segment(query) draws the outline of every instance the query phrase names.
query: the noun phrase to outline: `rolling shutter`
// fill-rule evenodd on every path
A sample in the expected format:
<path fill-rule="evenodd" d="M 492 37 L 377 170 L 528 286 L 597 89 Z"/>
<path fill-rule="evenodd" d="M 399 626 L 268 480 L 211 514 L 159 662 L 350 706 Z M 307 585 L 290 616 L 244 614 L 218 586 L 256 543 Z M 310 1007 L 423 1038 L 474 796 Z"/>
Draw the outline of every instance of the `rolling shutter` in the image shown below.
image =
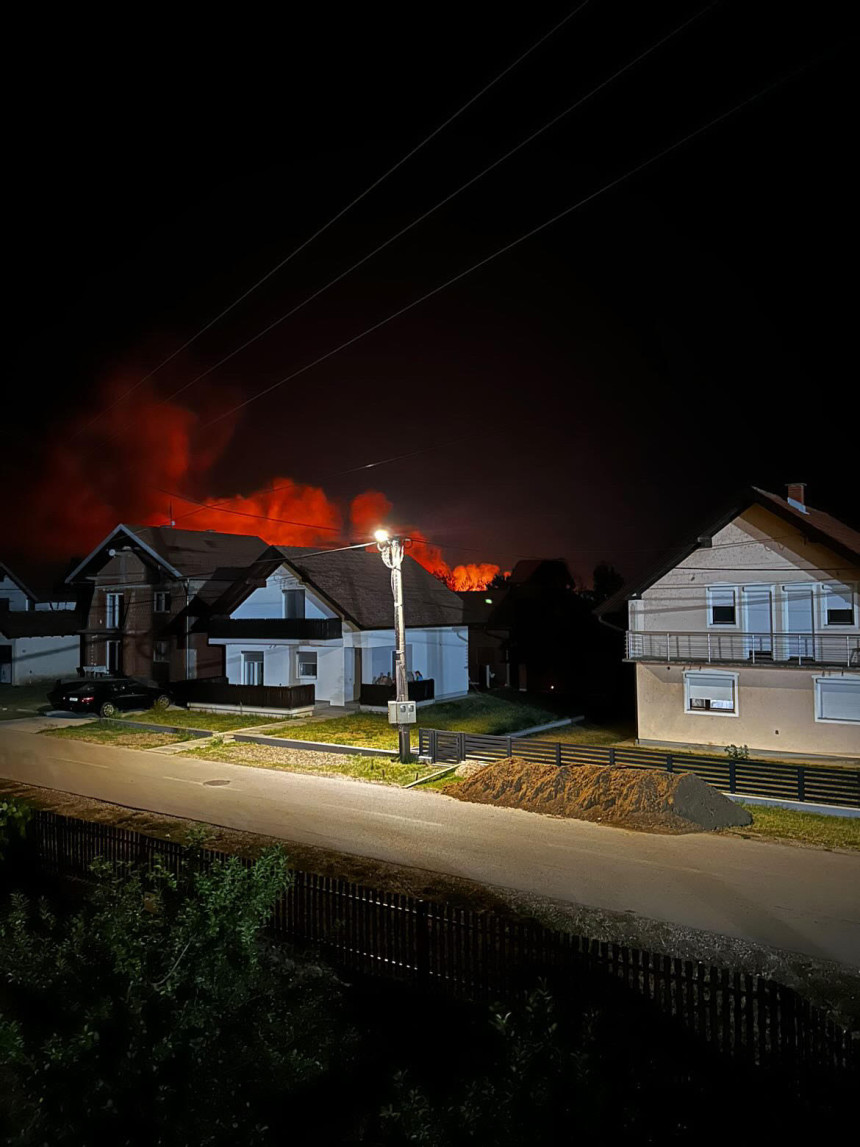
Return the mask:
<path fill-rule="evenodd" d="M 701 673 L 691 673 L 686 675 L 690 708 L 733 711 L 735 707 L 735 678 L 724 675 Z"/>
<path fill-rule="evenodd" d="M 860 678 L 828 678 L 817 681 L 819 705 L 819 718 L 823 720 L 845 721 L 860 723 Z"/>

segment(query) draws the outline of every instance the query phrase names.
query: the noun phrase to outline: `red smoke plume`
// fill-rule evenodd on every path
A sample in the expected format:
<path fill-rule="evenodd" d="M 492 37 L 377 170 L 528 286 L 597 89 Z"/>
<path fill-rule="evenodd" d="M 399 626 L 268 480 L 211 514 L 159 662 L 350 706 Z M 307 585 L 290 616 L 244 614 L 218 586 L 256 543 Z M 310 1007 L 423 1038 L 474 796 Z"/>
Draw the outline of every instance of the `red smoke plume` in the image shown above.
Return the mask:
<path fill-rule="evenodd" d="M 66 558 L 88 552 L 120 522 L 139 525 L 169 525 L 168 504 L 177 527 L 256 535 L 270 543 L 324 548 L 342 543 L 347 532 L 353 541 L 372 535 L 374 528 L 391 523 L 392 502 L 379 491 L 366 491 L 353 499 L 347 513 L 320 488 L 276 476 L 265 489 L 224 499 L 205 495 L 210 469 L 224 456 L 235 427 L 225 418 L 202 435 L 196 436 L 197 427 L 218 412 L 208 409 L 203 416 L 139 390 L 127 401 L 117 401 L 131 384 L 125 380 L 106 390 L 100 410 L 74 417 L 52 436 L 42 459 L 31 460 L 38 478 L 18 496 L 4 540 L 13 552 L 48 558 Z M 419 531 L 410 529 L 413 556 L 430 571 L 444 576 L 453 589 L 481 589 L 500 567 L 489 564 L 449 567 L 437 546 L 430 544 Z"/>

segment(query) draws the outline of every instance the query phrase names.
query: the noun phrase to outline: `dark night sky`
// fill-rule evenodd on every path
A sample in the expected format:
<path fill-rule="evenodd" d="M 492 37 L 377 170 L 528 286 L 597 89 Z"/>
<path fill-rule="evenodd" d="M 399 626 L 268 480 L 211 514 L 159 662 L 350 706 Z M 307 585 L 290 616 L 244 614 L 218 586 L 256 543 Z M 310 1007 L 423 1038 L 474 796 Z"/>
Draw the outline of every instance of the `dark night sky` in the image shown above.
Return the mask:
<path fill-rule="evenodd" d="M 369 484 L 347 468 L 434 444 L 439 448 L 372 472 L 400 519 L 420 527 L 454 562 L 564 555 L 582 576 L 602 557 L 630 574 L 747 481 L 781 492 L 785 481 L 807 480 L 809 501 L 857 524 L 857 385 L 849 332 L 854 186 L 849 170 L 853 129 L 842 8 L 724 1 L 570 117 L 281 327 L 181 397 L 204 415 L 250 395 L 390 313 L 781 76 L 811 66 L 655 166 L 243 412 L 232 441 L 198 494 L 225 495 L 256 489 L 277 474 L 320 485 L 346 501 Z M 102 384 L 120 376 L 130 385 L 363 189 L 575 5 L 480 5 L 319 9 L 306 23 L 250 12 L 238 23 L 105 25 L 18 28 L 17 88 L 7 155 L 11 359 L 3 421 L 4 483 L 35 473 L 43 449 L 75 411 L 98 410 Z M 330 231 L 155 377 L 166 396 L 375 246 L 704 5 L 594 1 Z"/>

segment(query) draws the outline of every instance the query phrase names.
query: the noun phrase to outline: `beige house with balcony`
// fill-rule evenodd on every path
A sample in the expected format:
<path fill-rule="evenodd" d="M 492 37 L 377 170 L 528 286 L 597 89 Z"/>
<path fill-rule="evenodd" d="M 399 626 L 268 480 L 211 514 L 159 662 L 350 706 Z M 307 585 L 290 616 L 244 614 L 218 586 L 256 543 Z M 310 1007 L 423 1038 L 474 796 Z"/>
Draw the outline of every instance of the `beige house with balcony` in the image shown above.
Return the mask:
<path fill-rule="evenodd" d="M 753 487 L 746 500 L 688 542 L 642 581 L 621 591 L 598 610 L 604 621 L 627 604 L 626 659 L 636 665 L 638 739 L 641 744 L 713 748 L 744 744 L 759 754 L 860 758 L 860 532 L 806 504 L 804 486 L 793 485 L 784 498 Z"/>

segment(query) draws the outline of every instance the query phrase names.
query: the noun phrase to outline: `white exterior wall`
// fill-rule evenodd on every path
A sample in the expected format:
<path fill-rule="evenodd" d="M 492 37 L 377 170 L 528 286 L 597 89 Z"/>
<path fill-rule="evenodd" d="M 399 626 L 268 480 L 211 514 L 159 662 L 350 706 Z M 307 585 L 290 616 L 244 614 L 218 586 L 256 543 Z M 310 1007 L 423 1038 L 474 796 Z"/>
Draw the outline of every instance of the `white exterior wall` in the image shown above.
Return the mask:
<path fill-rule="evenodd" d="M 11 684 L 22 685 L 40 682 L 53 682 L 59 678 L 75 677 L 80 660 L 80 638 L 76 635 L 60 637 L 33 637 L 12 639 Z"/>
<path fill-rule="evenodd" d="M 12 611 L 27 611 L 30 607 L 29 598 L 14 582 L 7 578 L 3 578 L 0 582 L 0 600 L 8 600 L 9 604 L 8 608 Z"/>
<path fill-rule="evenodd" d="M 333 618 L 338 615 L 310 589 L 304 586 L 301 581 L 282 567 L 268 578 L 265 586 L 254 590 L 245 601 L 232 612 L 231 617 L 235 619 L 247 618 L 262 619 L 284 619 L 284 590 L 305 588 L 305 618 Z"/>
<path fill-rule="evenodd" d="M 468 693 L 468 630 L 466 626 L 430 628 L 406 628 L 407 672 L 418 670 L 425 679 L 433 679 L 435 683 L 435 699 L 439 700 L 463 696 Z M 362 649 L 362 682 L 368 685 L 380 672 L 391 673 L 392 657 L 395 646 L 395 634 L 393 628 L 389 630 L 369 630 L 345 634 L 345 639 L 351 645 Z"/>
<path fill-rule="evenodd" d="M 712 546 L 696 550 L 642 594 L 641 602 L 631 602 L 630 629 L 669 633 L 744 632 L 743 610 L 738 602 L 735 626 L 708 627 L 707 586 L 738 586 L 766 585 L 772 587 L 774 632 L 787 630 L 784 585 L 819 586 L 838 583 L 851 585 L 856 592 L 860 583 L 860 566 L 852 565 L 825 547 L 804 539 L 800 529 L 759 506 L 753 506 L 713 536 Z M 826 627 L 823 612 L 824 595 L 815 594 L 815 629 L 817 633 L 857 634 L 860 626 Z"/>

